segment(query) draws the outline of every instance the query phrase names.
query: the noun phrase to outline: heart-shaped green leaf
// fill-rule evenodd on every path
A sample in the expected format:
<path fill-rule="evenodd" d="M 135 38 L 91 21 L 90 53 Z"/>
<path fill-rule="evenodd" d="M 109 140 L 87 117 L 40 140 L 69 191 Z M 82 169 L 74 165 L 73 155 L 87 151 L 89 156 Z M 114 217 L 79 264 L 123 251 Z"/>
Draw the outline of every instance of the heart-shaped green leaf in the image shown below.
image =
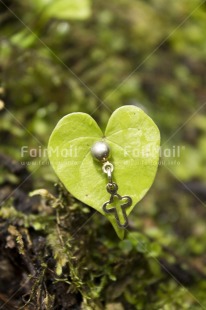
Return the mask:
<path fill-rule="evenodd" d="M 81 201 L 97 210 L 108 218 L 121 239 L 124 237 L 124 229 L 120 228 L 112 214 L 105 214 L 102 208 L 103 204 L 110 199 L 110 195 L 106 190 L 107 179 L 102 170 L 102 164 L 93 159 L 91 152 L 91 148 L 94 143 L 98 141 L 104 141 L 109 144 L 111 151 L 111 156 L 109 160 L 114 166 L 113 177 L 119 188 L 118 193 L 121 195 L 127 195 L 131 197 L 133 202 L 131 207 L 127 208 L 127 215 L 129 215 L 133 208 L 144 196 L 152 184 L 155 176 L 158 164 L 159 154 L 160 135 L 157 127 L 150 117 L 142 110 L 134 106 L 123 106 L 115 111 L 110 118 L 104 134 L 90 115 L 83 113 L 72 113 L 67 115 L 60 120 L 51 135 L 48 147 L 48 153 L 51 164 L 57 175 L 71 194 Z"/>

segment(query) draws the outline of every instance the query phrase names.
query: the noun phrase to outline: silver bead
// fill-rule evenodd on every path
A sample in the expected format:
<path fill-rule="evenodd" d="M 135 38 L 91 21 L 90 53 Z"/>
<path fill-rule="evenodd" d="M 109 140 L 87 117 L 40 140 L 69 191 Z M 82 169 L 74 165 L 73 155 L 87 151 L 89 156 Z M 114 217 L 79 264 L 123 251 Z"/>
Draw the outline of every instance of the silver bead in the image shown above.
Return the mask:
<path fill-rule="evenodd" d="M 106 160 L 109 158 L 110 148 L 108 144 L 102 141 L 100 141 L 95 143 L 94 143 L 92 147 L 91 148 L 91 152 L 94 158 L 102 162 L 108 161 Z"/>

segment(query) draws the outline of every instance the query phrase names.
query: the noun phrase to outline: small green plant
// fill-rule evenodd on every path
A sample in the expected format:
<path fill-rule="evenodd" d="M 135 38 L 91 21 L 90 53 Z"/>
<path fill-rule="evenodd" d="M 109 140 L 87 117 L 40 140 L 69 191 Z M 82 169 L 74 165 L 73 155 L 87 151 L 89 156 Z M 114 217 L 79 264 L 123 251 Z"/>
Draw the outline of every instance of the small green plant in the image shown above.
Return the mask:
<path fill-rule="evenodd" d="M 107 217 L 112 224 L 118 236 L 122 239 L 124 236 L 124 230 L 119 227 L 112 215 L 103 213 L 102 206 L 109 197 L 109 194 L 105 191 L 106 179 L 103 175 L 101 165 L 92 158 L 90 149 L 96 141 L 104 141 L 111 147 L 111 156 L 115 169 L 114 177 L 119 187 L 119 191 L 128 195 L 132 198 L 133 203 L 127 210 L 127 215 L 129 215 L 133 208 L 143 197 L 152 185 L 157 170 L 159 154 L 160 135 L 157 126 L 145 112 L 134 106 L 123 106 L 115 111 L 110 118 L 104 134 L 90 115 L 83 113 L 72 113 L 67 115 L 60 120 L 52 133 L 49 141 L 48 150 L 49 158 L 52 166 L 57 175 L 70 193 L 78 199 L 88 205 L 92 207 Z"/>

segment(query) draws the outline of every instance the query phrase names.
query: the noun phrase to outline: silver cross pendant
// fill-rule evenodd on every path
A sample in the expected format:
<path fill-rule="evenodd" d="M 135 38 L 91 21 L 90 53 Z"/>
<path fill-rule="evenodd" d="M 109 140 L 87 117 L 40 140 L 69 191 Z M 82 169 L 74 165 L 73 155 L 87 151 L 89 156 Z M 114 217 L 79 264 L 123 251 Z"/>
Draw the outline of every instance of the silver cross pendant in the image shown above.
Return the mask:
<path fill-rule="evenodd" d="M 103 211 L 108 214 L 114 214 L 115 218 L 117 223 L 120 228 L 126 228 L 128 225 L 128 220 L 126 212 L 126 209 L 132 205 L 132 200 L 130 196 L 122 196 L 117 193 L 118 188 L 117 184 L 113 182 L 114 183 L 108 183 L 107 186 L 107 190 L 111 195 L 110 200 L 104 203 L 102 209 L 103 207 Z M 120 205 L 120 211 L 117 207 L 115 202 L 115 198 L 118 199 L 118 202 L 122 202 Z M 122 224 L 122 218 L 124 222 Z M 113 205 L 112 206 L 112 207 L 109 206 Z M 123 201 L 125 200 L 126 202 Z"/>
<path fill-rule="evenodd" d="M 110 149 L 108 145 L 108 144 L 103 141 L 98 141 L 92 146 L 91 150 L 92 156 L 103 164 L 102 169 L 105 174 L 107 174 L 108 179 L 108 183 L 106 187 L 107 191 L 111 194 L 110 199 L 110 200 L 104 203 L 102 207 L 103 211 L 108 214 L 114 214 L 117 223 L 120 228 L 124 228 L 127 227 L 128 223 L 128 217 L 127 219 L 126 209 L 132 205 L 132 198 L 129 196 L 122 196 L 117 193 L 118 189 L 118 185 L 112 180 L 112 173 L 114 169 L 114 166 L 108 160 L 110 153 Z M 116 198 L 118 202 L 122 202 L 120 205 L 120 210 L 117 206 L 115 202 Z M 112 205 L 112 207 L 108 206 Z M 126 202 L 123 201 L 126 200 Z"/>

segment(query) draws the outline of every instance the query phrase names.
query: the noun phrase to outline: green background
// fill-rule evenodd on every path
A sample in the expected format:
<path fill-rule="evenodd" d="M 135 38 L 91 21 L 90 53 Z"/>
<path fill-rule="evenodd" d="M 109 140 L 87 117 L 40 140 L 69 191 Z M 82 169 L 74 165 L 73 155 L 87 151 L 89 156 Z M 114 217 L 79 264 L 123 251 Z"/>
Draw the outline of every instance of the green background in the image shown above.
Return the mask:
<path fill-rule="evenodd" d="M 42 305 L 47 309 L 129 309 L 206 309 L 206 299 L 205 295 L 206 281 L 205 253 L 206 247 L 205 203 L 206 199 L 206 74 L 206 6 L 204 1 L 192 0 L 176 0 L 168 2 L 161 0 L 137 1 L 133 0 L 89 1 L 52 0 L 0 1 L 0 63 L 1 73 L 0 130 L 1 154 L 0 196 L 2 200 L 0 212 L 1 238 L 0 260 L 6 264 L 0 277 L 5 284 L 0 289 L 2 304 L 14 294 L 21 284 L 21 290 L 9 301 L 17 307 L 23 305 L 22 296 L 26 294 L 28 302 L 28 309 Z M 70 196 L 61 185 L 53 186 L 58 181 L 52 169 L 47 162 L 47 157 L 40 154 L 46 148 L 50 134 L 61 117 L 72 112 L 85 112 L 90 114 L 104 130 L 111 113 L 117 108 L 128 103 L 140 107 L 151 117 L 160 129 L 162 140 L 162 152 L 157 175 L 151 190 L 130 215 L 130 224 L 125 241 L 119 241 L 110 225 L 104 218 Z M 27 170 L 26 177 L 11 169 L 13 159 Z M 26 286 L 22 281 L 31 274 L 33 278 Z M 41 250 L 36 248 L 39 238 L 44 246 Z M 13 247 L 8 245 L 8 237 L 14 241 Z M 29 198 L 29 193 L 39 189 L 33 196 Z M 54 262 L 49 266 L 48 256 Z M 31 157 L 36 151 L 39 157 Z M 26 264 L 26 271 L 20 269 Z M 27 151 L 22 153 L 24 145 Z"/>

